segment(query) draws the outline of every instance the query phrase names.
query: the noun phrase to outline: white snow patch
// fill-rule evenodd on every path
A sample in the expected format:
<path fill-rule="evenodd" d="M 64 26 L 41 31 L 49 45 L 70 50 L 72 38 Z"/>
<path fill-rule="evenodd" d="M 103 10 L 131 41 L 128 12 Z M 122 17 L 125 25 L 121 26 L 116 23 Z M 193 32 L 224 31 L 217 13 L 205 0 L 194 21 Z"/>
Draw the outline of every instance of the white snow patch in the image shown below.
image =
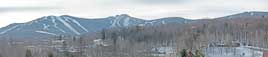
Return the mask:
<path fill-rule="evenodd" d="M 262 57 L 263 53 L 262 55 L 262 51 L 255 50 L 244 47 L 210 47 L 205 49 L 204 48 L 205 57 Z"/>
<path fill-rule="evenodd" d="M 247 48 L 259 50 L 263 50 L 268 51 L 268 49 L 266 48 L 257 47 L 251 46 L 245 46 L 245 48 Z"/>
<path fill-rule="evenodd" d="M 34 31 L 36 32 L 46 34 L 50 35 L 54 35 L 54 36 L 58 34 L 56 34 L 44 31 Z"/>
<path fill-rule="evenodd" d="M 131 19 L 127 18 L 125 19 L 123 24 L 125 25 L 123 26 L 128 26 L 129 24 L 129 20 Z"/>
<path fill-rule="evenodd" d="M 79 35 L 80 35 L 80 33 L 68 23 L 61 18 L 59 17 L 56 18 L 61 22 L 72 31 L 76 34 Z"/>
<path fill-rule="evenodd" d="M 254 12 L 251 12 L 250 15 L 253 16 L 254 14 Z"/>
<path fill-rule="evenodd" d="M 72 22 L 68 19 L 65 19 L 65 17 L 63 17 L 65 21 L 70 22 Z"/>
<path fill-rule="evenodd" d="M 18 27 L 18 25 L 16 25 L 12 27 L 1 32 L 0 34 L 4 34 L 5 33 Z"/>
<path fill-rule="evenodd" d="M 162 21 L 162 24 L 166 24 L 166 22 L 164 21 Z"/>
<path fill-rule="evenodd" d="M 116 17 L 113 21 L 111 26 L 114 27 L 119 26 L 119 17 Z"/>
<path fill-rule="evenodd" d="M 126 18 L 126 20 L 124 20 L 123 25 L 121 24 L 120 23 L 121 20 L 124 19 L 124 16 L 117 16 L 112 22 L 111 28 L 112 27 L 114 27 L 119 26 L 117 27 L 129 25 L 128 20 L 129 22 L 129 18 Z"/>
<path fill-rule="evenodd" d="M 50 30 L 48 29 L 50 25 L 44 24 L 43 25 L 43 29 Z"/>
<path fill-rule="evenodd" d="M 159 53 L 153 54 L 155 56 L 163 57 L 171 55 L 170 54 L 175 52 L 174 49 L 175 48 L 169 47 L 156 47 L 158 48 L 154 48 L 150 51 L 157 52 Z"/>
<path fill-rule="evenodd" d="M 145 26 L 145 24 L 138 24 L 138 26 Z"/>
<path fill-rule="evenodd" d="M 64 30 L 58 27 L 55 19 L 54 20 L 54 16 L 52 20 L 52 21 L 54 25 L 54 27 L 64 33 L 66 33 Z"/>
<path fill-rule="evenodd" d="M 158 22 L 156 21 L 148 21 L 150 22 L 145 22 L 145 24 L 149 24 L 153 25 L 154 22 Z"/>
<path fill-rule="evenodd" d="M 111 27 L 115 27 L 116 25 L 116 20 L 114 20 L 110 23 L 112 23 Z"/>
<path fill-rule="evenodd" d="M 120 17 L 116 18 L 116 22 L 117 26 L 120 26 L 120 19 L 122 19 L 121 15 Z"/>
<path fill-rule="evenodd" d="M 71 19 L 68 17 L 63 17 L 68 19 L 71 20 L 80 27 L 87 32 L 90 32 L 88 30 L 77 21 L 75 19 Z"/>

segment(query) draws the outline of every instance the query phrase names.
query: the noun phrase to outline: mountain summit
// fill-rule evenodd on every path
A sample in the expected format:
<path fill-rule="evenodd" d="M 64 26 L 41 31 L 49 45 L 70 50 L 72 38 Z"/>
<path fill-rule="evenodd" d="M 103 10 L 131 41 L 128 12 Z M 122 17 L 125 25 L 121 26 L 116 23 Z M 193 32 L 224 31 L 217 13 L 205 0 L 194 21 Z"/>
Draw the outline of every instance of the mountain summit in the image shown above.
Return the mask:
<path fill-rule="evenodd" d="M 254 19 L 259 18 L 263 18 L 268 16 L 268 12 L 252 11 L 248 12 L 245 12 L 231 15 L 218 18 L 219 19 L 241 19 L 245 18 Z"/>

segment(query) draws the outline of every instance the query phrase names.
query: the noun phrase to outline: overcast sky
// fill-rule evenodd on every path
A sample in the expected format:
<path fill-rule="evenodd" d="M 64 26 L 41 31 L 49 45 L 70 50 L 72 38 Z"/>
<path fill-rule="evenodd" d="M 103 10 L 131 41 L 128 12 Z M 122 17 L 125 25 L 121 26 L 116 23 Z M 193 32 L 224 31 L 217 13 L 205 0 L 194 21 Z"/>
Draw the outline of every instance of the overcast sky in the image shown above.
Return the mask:
<path fill-rule="evenodd" d="M 32 20 L 43 16 L 54 15 L 58 16 L 61 15 L 69 15 L 88 18 L 97 18 L 117 15 L 118 14 L 129 14 L 130 16 L 147 19 L 152 19 L 164 17 L 181 17 L 194 19 L 203 18 L 211 18 L 224 16 L 232 14 L 239 13 L 247 11 L 268 11 L 268 0 L 0 0 L 0 27 L 2 27 L 12 23 L 18 23 L 27 22 Z"/>

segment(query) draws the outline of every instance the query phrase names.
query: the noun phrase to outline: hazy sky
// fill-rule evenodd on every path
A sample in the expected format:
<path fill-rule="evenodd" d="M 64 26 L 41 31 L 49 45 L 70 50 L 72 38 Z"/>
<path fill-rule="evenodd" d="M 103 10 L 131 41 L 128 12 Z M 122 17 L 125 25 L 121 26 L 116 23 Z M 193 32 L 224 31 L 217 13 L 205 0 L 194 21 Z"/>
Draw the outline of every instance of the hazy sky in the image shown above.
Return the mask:
<path fill-rule="evenodd" d="M 69 15 L 88 18 L 95 18 L 111 16 L 119 14 L 128 14 L 135 17 L 148 19 L 152 19 L 164 17 L 182 17 L 195 19 L 200 18 L 210 18 L 223 16 L 242 12 L 249 11 L 268 11 L 268 0 L 0 0 L 0 27 L 2 27 L 12 23 L 20 23 L 30 21 L 37 18 L 44 16 L 53 15 Z"/>

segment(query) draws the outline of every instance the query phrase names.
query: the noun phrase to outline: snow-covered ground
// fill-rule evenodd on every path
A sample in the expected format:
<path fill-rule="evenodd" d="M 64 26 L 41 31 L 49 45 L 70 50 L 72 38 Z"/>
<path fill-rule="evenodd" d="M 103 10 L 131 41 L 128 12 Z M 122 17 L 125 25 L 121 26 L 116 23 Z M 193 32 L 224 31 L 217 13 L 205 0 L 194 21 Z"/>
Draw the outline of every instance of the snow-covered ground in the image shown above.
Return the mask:
<path fill-rule="evenodd" d="M 157 53 L 151 55 L 155 56 L 164 57 L 170 56 L 168 55 L 175 52 L 174 48 L 170 47 L 156 47 L 158 48 L 154 48 L 150 51 L 157 52 Z"/>
<path fill-rule="evenodd" d="M 246 47 L 242 46 L 244 47 L 211 47 L 203 49 L 204 54 L 205 52 L 205 57 L 262 57 L 263 53 L 263 51 L 260 51 L 256 50 Z"/>

